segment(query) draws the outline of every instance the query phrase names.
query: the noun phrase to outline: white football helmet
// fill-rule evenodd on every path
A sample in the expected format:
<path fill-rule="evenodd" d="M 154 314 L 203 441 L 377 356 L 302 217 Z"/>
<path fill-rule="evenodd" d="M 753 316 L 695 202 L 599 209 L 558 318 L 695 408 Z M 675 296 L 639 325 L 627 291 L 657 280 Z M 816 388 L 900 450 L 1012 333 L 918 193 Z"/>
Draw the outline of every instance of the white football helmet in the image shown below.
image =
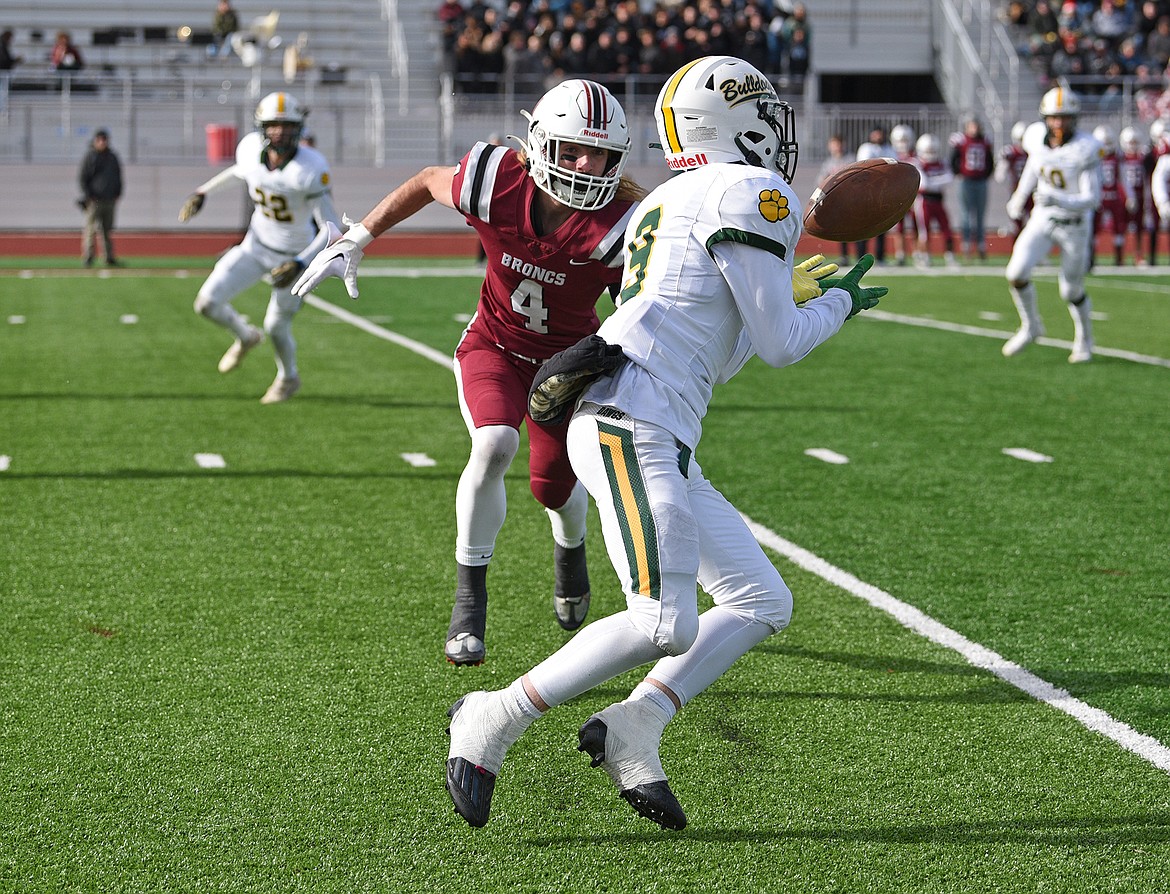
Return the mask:
<path fill-rule="evenodd" d="M 1106 125 L 1099 125 L 1093 131 L 1092 135 L 1101 145 L 1107 154 L 1112 154 L 1116 152 L 1117 144 L 1117 139 L 1112 128 Z"/>
<path fill-rule="evenodd" d="M 1010 133 L 1010 138 L 1012 143 L 1017 146 L 1021 145 L 1027 127 L 1027 123 L 1023 121 L 1018 121 L 1013 124 Z"/>
<path fill-rule="evenodd" d="M 1076 93 L 1064 86 L 1058 86 L 1049 90 L 1043 95 L 1039 108 L 1039 114 L 1043 117 L 1066 117 L 1075 118 L 1081 113 L 1080 100 Z"/>
<path fill-rule="evenodd" d="M 1166 135 L 1166 122 L 1163 118 L 1158 118 L 1150 125 L 1149 134 L 1151 145 L 1156 148 L 1162 143 Z"/>
<path fill-rule="evenodd" d="M 283 92 L 273 92 L 262 98 L 256 108 L 254 119 L 255 125 L 263 137 L 265 147 L 274 149 L 281 154 L 291 154 L 298 146 L 308 110 L 291 94 Z M 267 127 L 276 124 L 285 124 L 285 132 L 279 143 L 274 142 L 267 133 Z"/>
<path fill-rule="evenodd" d="M 1121 130 L 1119 137 L 1119 141 L 1122 151 L 1127 154 L 1132 155 L 1140 154 L 1142 150 L 1141 141 L 1135 128 L 1131 126 L 1127 126 Z"/>
<path fill-rule="evenodd" d="M 778 172 L 790 183 L 795 173 L 798 156 L 794 117 L 791 107 L 779 99 L 773 86 L 762 73 L 744 60 L 728 56 L 706 56 L 686 64 L 671 76 L 658 94 L 655 107 L 656 124 L 667 165 L 671 170 L 682 171 L 717 162 L 746 163 Z"/>
<path fill-rule="evenodd" d="M 916 155 L 924 162 L 933 162 L 939 160 L 941 148 L 939 139 L 936 135 L 927 133 L 918 138 L 915 148 Z"/>
<path fill-rule="evenodd" d="M 912 153 L 915 141 L 915 131 L 909 126 L 904 124 L 900 124 L 893 127 L 890 133 L 891 144 L 897 153 L 902 156 L 906 156 Z"/>
<path fill-rule="evenodd" d="M 614 198 L 629 157 L 630 136 L 623 108 L 607 88 L 592 81 L 575 79 L 563 82 L 549 90 L 539 101 L 532 112 L 521 111 L 529 124 L 526 142 L 512 137 L 522 144 L 529 163 L 529 174 L 539 188 L 563 204 L 576 209 L 588 211 L 602 208 Z M 609 166 L 603 175 L 597 176 L 568 170 L 557 165 L 562 142 L 607 149 L 609 156 Z"/>

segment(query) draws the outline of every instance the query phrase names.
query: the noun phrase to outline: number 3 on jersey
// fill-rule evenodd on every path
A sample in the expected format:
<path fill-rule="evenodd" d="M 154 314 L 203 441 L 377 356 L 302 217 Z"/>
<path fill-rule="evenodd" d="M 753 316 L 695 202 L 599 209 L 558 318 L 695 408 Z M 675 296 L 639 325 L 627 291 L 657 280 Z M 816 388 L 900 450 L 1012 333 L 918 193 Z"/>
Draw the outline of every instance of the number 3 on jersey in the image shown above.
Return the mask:
<path fill-rule="evenodd" d="M 547 334 L 548 309 L 543 302 L 543 288 L 541 284 L 531 279 L 523 279 L 511 294 L 511 303 L 514 310 L 526 319 L 525 327 L 530 331 L 542 334 Z"/>
<path fill-rule="evenodd" d="M 646 213 L 639 223 L 634 239 L 627 248 L 628 252 L 626 283 L 620 293 L 618 304 L 637 295 L 641 291 L 649 260 L 655 241 L 655 231 L 661 223 L 662 207 L 658 206 Z"/>

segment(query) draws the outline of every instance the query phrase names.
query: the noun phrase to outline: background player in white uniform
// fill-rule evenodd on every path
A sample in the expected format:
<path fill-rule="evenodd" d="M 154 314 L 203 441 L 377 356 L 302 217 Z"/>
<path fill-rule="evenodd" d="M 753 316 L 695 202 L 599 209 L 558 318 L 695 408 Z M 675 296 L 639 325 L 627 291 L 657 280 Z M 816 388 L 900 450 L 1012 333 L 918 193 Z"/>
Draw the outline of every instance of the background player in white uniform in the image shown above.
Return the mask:
<path fill-rule="evenodd" d="M 1154 205 L 1161 220 L 1170 220 L 1170 153 L 1161 154 L 1154 166 L 1151 176 L 1151 192 Z"/>
<path fill-rule="evenodd" d="M 310 258 L 339 234 L 340 221 L 331 199 L 329 166 L 323 155 L 311 147 L 300 143 L 306 111 L 292 94 L 277 92 L 262 98 L 255 112 L 256 131 L 245 136 L 239 143 L 234 164 L 202 185 L 185 201 L 178 218 L 186 222 L 200 210 L 207 194 L 242 179 L 255 206 L 244 240 L 221 257 L 196 297 L 195 310 L 234 333 L 236 340 L 219 361 L 219 372 L 226 373 L 238 367 L 245 354 L 267 334 L 272 341 L 278 374 L 260 401 L 267 404 L 287 400 L 300 389 L 295 340 L 292 334 L 291 321 L 302 305 L 302 298 L 293 295 L 292 286 Z M 236 296 L 263 279 L 273 284 L 262 330 L 248 323 L 230 304 Z"/>
<path fill-rule="evenodd" d="M 1022 219 L 1029 195 L 1034 199 L 1034 207 L 1015 244 L 1004 274 L 1022 323 L 1019 330 L 1001 347 L 1004 356 L 1014 356 L 1045 333 L 1038 311 L 1035 286 L 1031 279 L 1033 268 L 1044 259 L 1054 244 L 1060 246 L 1059 294 L 1067 304 L 1074 324 L 1074 345 L 1068 361 L 1076 364 L 1092 359 L 1091 302 L 1083 284 L 1089 265 L 1094 212 L 1100 203 L 1101 191 L 1100 175 L 1101 145 L 1089 134 L 1075 130 L 1081 102 L 1067 87 L 1057 86 L 1043 95 L 1039 110 L 1044 121 L 1031 124 L 1024 133 L 1023 149 L 1029 155 L 1019 183 L 1006 205 L 1012 220 Z"/>
<path fill-rule="evenodd" d="M 693 457 L 713 387 L 731 378 L 755 354 L 774 367 L 794 363 L 838 331 L 849 316 L 876 303 L 886 290 L 858 285 L 874 258 L 867 256 L 822 296 L 818 271 L 794 270 L 793 253 L 802 231 L 800 202 L 789 185 L 798 154 L 792 112 L 757 69 L 739 59 L 715 55 L 690 62 L 672 76 L 657 97 L 656 118 L 668 167 L 684 173 L 654 190 L 639 204 L 626 232 L 627 256 L 620 306 L 598 332 L 608 343 L 621 346 L 628 362 L 586 388 L 568 427 L 572 466 L 597 503 L 609 554 L 627 597 L 627 609 L 586 626 L 564 647 L 503 690 L 470 693 L 453 705 L 446 784 L 458 811 L 472 826 L 486 824 L 494 782 L 508 748 L 541 713 L 641 664 L 657 662 L 629 698 L 589 718 L 579 732 L 580 748 L 609 773 L 623 798 L 640 814 L 668 828 L 682 828 L 687 820 L 667 783 L 657 750 L 662 731 L 677 709 L 707 687 L 748 650 L 788 624 L 792 594 L 732 505 L 707 482 Z M 697 584 L 713 598 L 716 606 L 698 615 Z"/>

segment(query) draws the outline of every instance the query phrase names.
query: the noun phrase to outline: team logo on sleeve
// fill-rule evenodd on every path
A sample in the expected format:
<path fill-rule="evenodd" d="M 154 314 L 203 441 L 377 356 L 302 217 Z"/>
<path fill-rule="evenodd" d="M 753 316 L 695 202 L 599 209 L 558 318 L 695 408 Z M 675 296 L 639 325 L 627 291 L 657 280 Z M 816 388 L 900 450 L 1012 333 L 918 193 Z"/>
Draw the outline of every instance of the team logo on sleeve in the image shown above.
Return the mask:
<path fill-rule="evenodd" d="M 758 209 L 760 214 L 768 222 L 775 223 L 784 219 L 789 215 L 788 200 L 779 189 L 766 189 L 760 191 Z"/>

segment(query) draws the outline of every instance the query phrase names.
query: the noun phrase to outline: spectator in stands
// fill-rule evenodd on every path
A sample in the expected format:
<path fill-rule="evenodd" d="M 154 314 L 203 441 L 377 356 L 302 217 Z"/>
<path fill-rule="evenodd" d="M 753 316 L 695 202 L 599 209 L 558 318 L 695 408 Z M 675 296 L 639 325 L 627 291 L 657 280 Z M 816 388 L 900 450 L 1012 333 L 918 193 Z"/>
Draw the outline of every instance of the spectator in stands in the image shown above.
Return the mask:
<path fill-rule="evenodd" d="M 1062 32 L 1061 46 L 1052 56 L 1048 66 L 1048 74 L 1051 79 L 1058 79 L 1070 77 L 1078 77 L 1085 74 L 1087 69 L 1086 58 L 1082 50 L 1081 41 L 1074 32 Z"/>
<path fill-rule="evenodd" d="M 230 36 L 239 30 L 239 22 L 237 14 L 231 4 L 230 0 L 218 0 L 211 28 L 212 41 L 207 45 L 207 56 L 212 57 L 221 56 L 229 45 Z"/>
<path fill-rule="evenodd" d="M 448 57 L 454 54 L 458 38 L 464 28 L 464 22 L 465 10 L 460 0 L 441 0 L 436 14 L 440 24 L 440 41 L 442 53 Z"/>
<path fill-rule="evenodd" d="M 875 126 L 871 130 L 867 141 L 860 144 L 856 154 L 857 162 L 882 157 L 896 159 L 896 152 L 888 139 L 886 129 L 882 126 Z M 884 234 L 875 238 L 874 255 L 877 263 L 884 264 L 886 253 L 885 238 Z M 867 252 L 866 241 L 856 243 L 856 253 L 859 258 Z"/>
<path fill-rule="evenodd" d="M 795 80 L 803 79 L 808 73 L 811 62 L 811 48 L 808 35 L 803 28 L 799 27 L 792 31 L 789 37 L 787 47 L 787 74 Z"/>
<path fill-rule="evenodd" d="M 1093 34 L 1107 42 L 1110 49 L 1116 48 L 1125 37 L 1132 33 L 1136 25 L 1136 17 L 1130 4 L 1123 1 L 1119 4 L 1113 0 L 1100 0 L 1100 6 L 1092 15 L 1088 23 Z"/>
<path fill-rule="evenodd" d="M 14 35 L 12 30 L 6 29 L 0 36 L 0 72 L 8 71 L 12 70 L 15 66 L 23 61 L 23 57 L 18 55 L 14 55 L 11 49 L 11 45 Z"/>
<path fill-rule="evenodd" d="M 505 67 L 505 72 L 513 77 L 516 90 L 523 94 L 533 94 L 538 96 L 544 92 L 545 80 L 552 71 L 550 56 L 540 36 L 532 33 L 525 38 L 522 32 L 515 32 L 511 37 L 523 45 L 522 49 L 512 54 L 511 68 Z"/>
<path fill-rule="evenodd" d="M 102 128 L 95 132 L 88 150 L 82 161 L 79 172 L 79 184 L 82 196 L 80 203 L 86 215 L 83 239 L 83 262 L 86 267 L 92 267 L 95 260 L 97 234 L 101 234 L 107 267 L 123 266 L 116 258 L 112 241 L 112 233 L 115 221 L 115 206 L 124 191 L 119 157 L 110 149 L 108 132 Z"/>
<path fill-rule="evenodd" d="M 1170 3 L 1165 0 L 1143 0 L 1137 15 L 1137 19 L 1133 32 L 1133 36 L 1139 47 L 1144 48 L 1149 35 L 1155 30 L 1159 18 L 1170 13 Z"/>
<path fill-rule="evenodd" d="M 1146 42 L 1144 54 L 1146 60 L 1159 71 L 1164 69 L 1170 61 L 1170 15 L 1163 15 L 1157 21 L 1155 30 L 1151 33 Z"/>
<path fill-rule="evenodd" d="M 60 72 L 73 72 L 80 71 L 84 66 L 83 57 L 72 41 L 68 31 L 59 31 L 56 36 L 56 41 L 50 53 L 49 63 L 50 69 Z"/>

